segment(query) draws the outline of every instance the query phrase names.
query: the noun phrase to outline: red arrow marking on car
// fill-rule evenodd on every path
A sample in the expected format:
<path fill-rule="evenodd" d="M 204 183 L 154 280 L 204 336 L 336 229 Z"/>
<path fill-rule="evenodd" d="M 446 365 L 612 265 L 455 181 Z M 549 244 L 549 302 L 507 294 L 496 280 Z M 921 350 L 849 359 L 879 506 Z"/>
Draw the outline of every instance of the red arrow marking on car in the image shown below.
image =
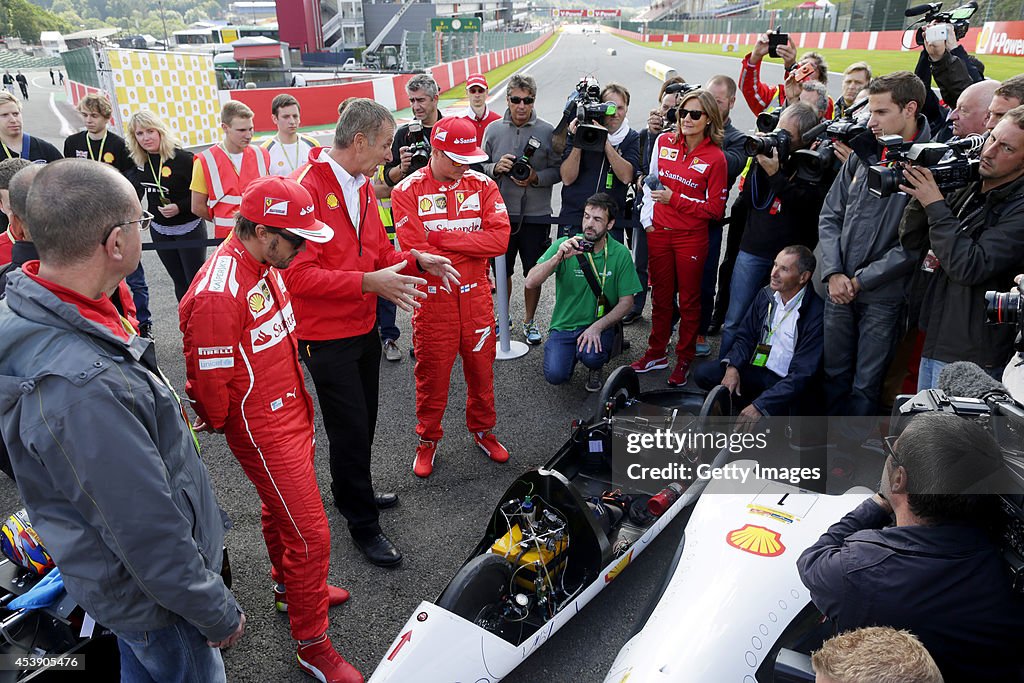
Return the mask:
<path fill-rule="evenodd" d="M 399 642 L 394 649 L 387 658 L 389 662 L 393 660 L 405 644 L 411 641 L 411 630 L 402 635 Z"/>

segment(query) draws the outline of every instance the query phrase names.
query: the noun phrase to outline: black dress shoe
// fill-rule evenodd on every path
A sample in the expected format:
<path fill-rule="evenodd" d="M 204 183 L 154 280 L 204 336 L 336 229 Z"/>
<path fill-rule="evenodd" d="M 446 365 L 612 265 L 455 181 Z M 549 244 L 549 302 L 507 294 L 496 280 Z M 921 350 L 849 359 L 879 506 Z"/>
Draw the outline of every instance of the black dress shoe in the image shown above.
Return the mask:
<path fill-rule="evenodd" d="M 388 509 L 397 506 L 399 501 L 397 494 L 389 492 L 387 493 L 375 493 L 375 499 L 376 507 L 379 509 Z"/>
<path fill-rule="evenodd" d="M 381 532 L 365 540 L 353 537 L 354 543 L 365 555 L 370 562 L 378 566 L 387 567 L 397 566 L 402 560 L 402 555 L 395 545 Z"/>
<path fill-rule="evenodd" d="M 708 327 L 706 335 L 709 336 L 713 336 L 719 334 L 721 330 L 722 323 L 716 320 L 712 320 Z"/>

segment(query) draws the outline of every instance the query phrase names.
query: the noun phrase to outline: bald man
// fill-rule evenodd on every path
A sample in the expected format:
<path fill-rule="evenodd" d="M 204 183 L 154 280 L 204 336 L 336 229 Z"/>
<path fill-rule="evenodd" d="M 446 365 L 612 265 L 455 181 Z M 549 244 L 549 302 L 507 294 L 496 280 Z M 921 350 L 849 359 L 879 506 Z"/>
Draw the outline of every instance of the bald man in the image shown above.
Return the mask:
<path fill-rule="evenodd" d="M 952 124 L 953 135 L 957 138 L 962 138 L 972 134 L 984 134 L 986 130 L 986 120 L 994 92 L 1000 86 L 1000 82 L 993 80 L 984 80 L 971 85 L 963 91 L 957 101 L 957 107 L 949 114 L 949 120 Z"/>

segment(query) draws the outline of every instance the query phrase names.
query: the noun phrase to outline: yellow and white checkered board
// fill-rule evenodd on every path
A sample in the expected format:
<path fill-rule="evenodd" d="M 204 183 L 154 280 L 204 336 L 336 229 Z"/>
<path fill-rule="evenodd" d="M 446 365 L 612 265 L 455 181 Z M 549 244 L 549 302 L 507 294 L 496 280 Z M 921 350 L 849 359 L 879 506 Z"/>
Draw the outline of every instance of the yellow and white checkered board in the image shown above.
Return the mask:
<path fill-rule="evenodd" d="M 108 50 L 106 54 L 114 84 L 116 107 L 122 121 L 126 122 L 133 113 L 141 109 L 147 109 L 157 114 L 177 135 L 183 146 L 214 144 L 220 139 L 218 91 L 212 56 L 177 52 L 158 52 L 127 50 Z"/>

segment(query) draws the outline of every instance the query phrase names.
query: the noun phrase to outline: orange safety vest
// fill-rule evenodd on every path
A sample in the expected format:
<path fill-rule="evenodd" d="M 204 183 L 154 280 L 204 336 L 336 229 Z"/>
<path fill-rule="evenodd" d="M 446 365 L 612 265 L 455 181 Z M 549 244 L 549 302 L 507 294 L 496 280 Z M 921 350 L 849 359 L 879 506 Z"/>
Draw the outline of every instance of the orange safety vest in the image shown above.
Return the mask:
<path fill-rule="evenodd" d="M 253 179 L 267 175 L 270 164 L 269 153 L 261 147 L 250 145 L 245 148 L 240 171 L 236 170 L 230 158 L 219 144 L 205 150 L 197 156 L 202 166 L 208 193 L 207 203 L 212 217 L 215 229 L 215 238 L 226 238 L 234 227 L 236 213 L 241 205 L 241 195 L 245 188 Z"/>

